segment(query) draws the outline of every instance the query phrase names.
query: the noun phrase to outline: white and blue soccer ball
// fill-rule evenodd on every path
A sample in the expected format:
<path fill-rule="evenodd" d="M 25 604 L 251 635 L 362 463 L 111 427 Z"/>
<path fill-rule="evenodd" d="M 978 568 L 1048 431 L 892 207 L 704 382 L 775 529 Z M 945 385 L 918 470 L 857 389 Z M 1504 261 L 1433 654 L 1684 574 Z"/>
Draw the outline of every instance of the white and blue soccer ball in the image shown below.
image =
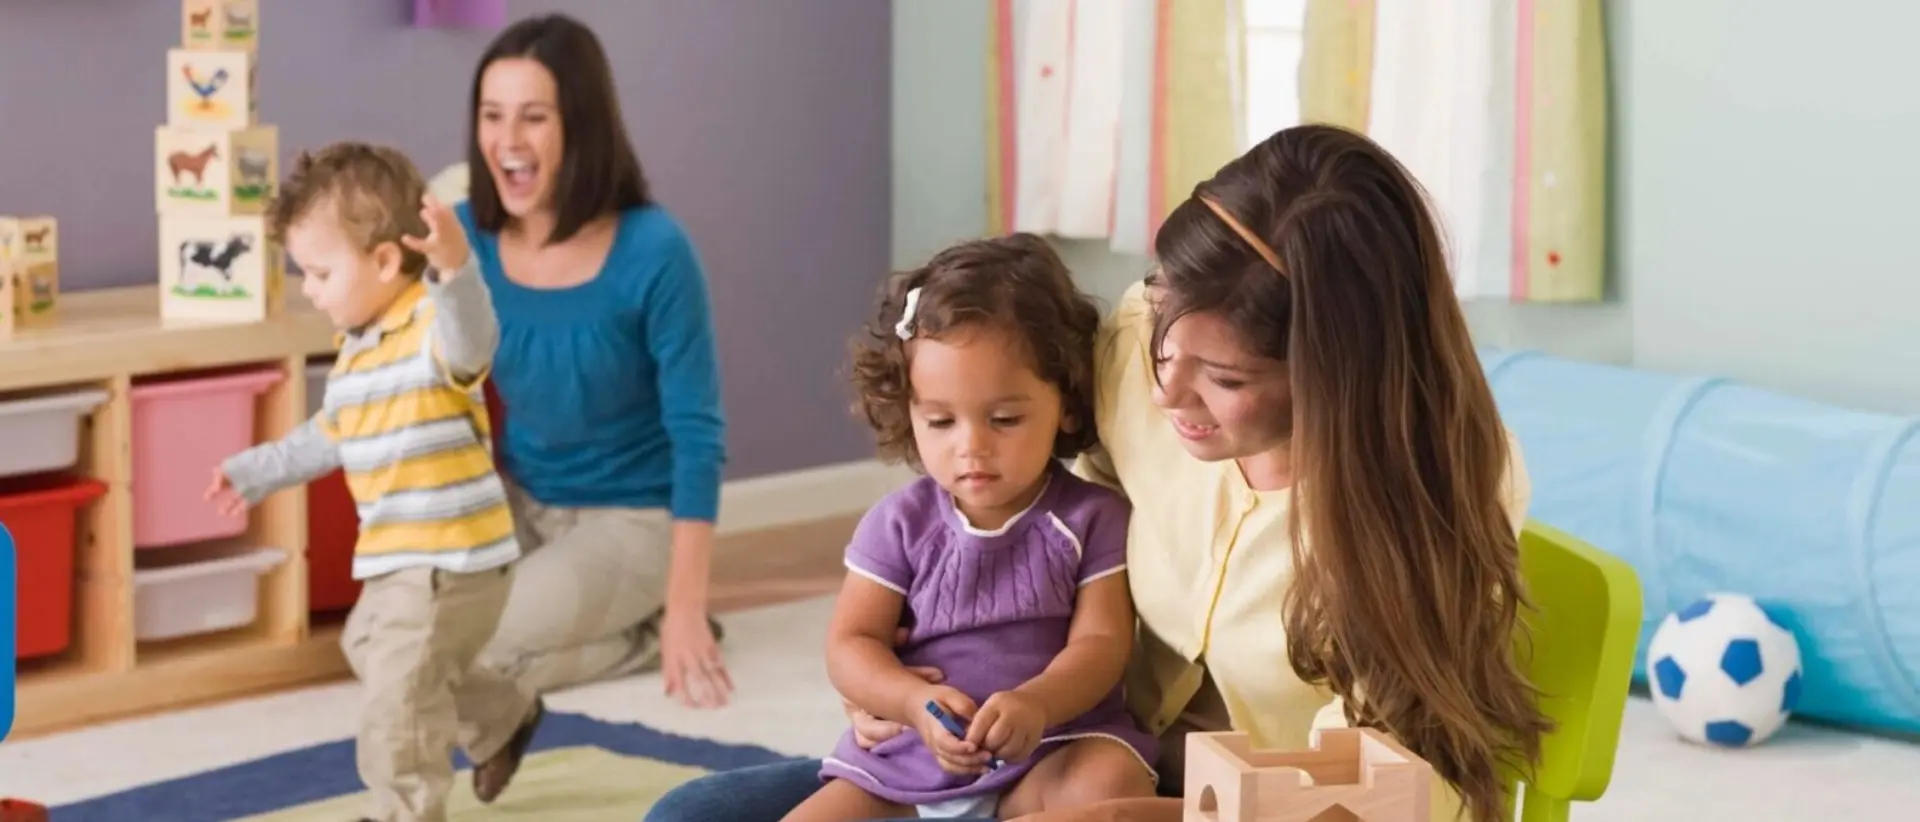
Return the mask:
<path fill-rule="evenodd" d="M 1803 676 L 1799 646 L 1793 634 L 1749 596 L 1716 592 L 1668 615 L 1654 633 L 1647 650 L 1647 678 L 1656 707 L 1681 736 L 1696 743 L 1727 747 L 1743 747 L 1758 744 L 1776 732 L 1792 714 L 1800 697 Z"/>

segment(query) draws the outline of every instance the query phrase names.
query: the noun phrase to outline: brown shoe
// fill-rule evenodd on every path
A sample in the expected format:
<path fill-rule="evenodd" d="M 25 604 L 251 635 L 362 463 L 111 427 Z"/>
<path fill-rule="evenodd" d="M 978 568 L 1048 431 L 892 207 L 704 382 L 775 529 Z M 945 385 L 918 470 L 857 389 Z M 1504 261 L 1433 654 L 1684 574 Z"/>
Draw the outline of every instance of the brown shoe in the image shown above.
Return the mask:
<path fill-rule="evenodd" d="M 515 732 L 504 748 L 489 759 L 474 768 L 472 778 L 475 794 L 483 804 L 489 804 L 503 792 L 517 771 L 537 728 L 544 716 L 544 704 L 536 699 L 531 715 Z"/>

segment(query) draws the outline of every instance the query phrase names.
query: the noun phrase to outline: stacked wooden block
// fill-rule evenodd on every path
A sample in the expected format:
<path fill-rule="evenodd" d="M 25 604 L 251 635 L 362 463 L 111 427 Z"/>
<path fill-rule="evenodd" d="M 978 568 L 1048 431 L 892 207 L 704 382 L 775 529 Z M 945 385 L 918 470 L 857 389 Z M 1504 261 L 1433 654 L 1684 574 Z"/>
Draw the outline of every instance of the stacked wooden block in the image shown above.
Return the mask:
<path fill-rule="evenodd" d="M 278 136 L 276 126 L 259 123 L 257 77 L 259 0 L 183 0 L 182 44 L 168 53 L 167 122 L 156 130 L 156 201 L 159 223 L 161 313 L 164 318 L 244 322 L 261 320 L 278 312 L 283 304 L 284 264 L 280 249 L 268 240 L 264 213 L 278 181 Z"/>
<path fill-rule="evenodd" d="M 0 337 L 11 336 L 16 329 L 50 324 L 56 317 L 59 271 L 56 221 L 51 217 L 16 217 L 0 216 Z"/>

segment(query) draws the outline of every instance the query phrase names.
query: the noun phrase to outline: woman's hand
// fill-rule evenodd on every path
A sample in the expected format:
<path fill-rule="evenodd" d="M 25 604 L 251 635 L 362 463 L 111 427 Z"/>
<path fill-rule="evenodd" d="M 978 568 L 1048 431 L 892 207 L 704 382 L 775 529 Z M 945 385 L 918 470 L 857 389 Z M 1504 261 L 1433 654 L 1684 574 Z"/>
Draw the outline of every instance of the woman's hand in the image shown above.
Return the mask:
<path fill-rule="evenodd" d="M 905 725 L 876 717 L 843 698 L 843 707 L 853 727 L 856 744 L 863 749 L 869 749 L 898 735 L 908 729 Z M 945 681 L 943 674 L 939 669 L 925 666 L 909 666 L 907 670 L 931 684 L 939 684 Z M 909 633 L 908 629 L 902 627 L 896 631 L 894 642 L 895 647 L 905 644 Z"/>
<path fill-rule="evenodd" d="M 733 687 L 706 614 L 689 609 L 669 606 L 663 615 L 659 630 L 662 667 L 667 695 L 680 697 L 682 704 L 694 708 L 720 707 L 726 704 Z"/>

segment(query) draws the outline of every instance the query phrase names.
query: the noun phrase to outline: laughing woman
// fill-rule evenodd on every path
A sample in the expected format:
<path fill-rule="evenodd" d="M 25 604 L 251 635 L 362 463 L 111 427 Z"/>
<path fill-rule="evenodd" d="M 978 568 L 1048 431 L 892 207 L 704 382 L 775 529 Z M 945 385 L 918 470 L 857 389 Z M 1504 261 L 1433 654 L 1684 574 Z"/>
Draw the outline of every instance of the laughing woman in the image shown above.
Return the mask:
<path fill-rule="evenodd" d="M 693 707 L 724 704 L 731 688 L 707 611 L 710 559 L 724 456 L 724 422 L 707 290 L 699 258 L 675 218 L 652 200 L 627 136 L 606 57 L 595 34 L 573 19 L 555 15 L 525 19 L 502 32 L 482 58 L 474 74 L 468 164 L 472 172 L 470 198 L 459 210 L 496 303 L 502 335 L 491 379 L 505 409 L 500 456 L 527 556 L 519 568 L 505 615 L 485 658 L 535 693 L 660 666 L 668 690 Z"/>

